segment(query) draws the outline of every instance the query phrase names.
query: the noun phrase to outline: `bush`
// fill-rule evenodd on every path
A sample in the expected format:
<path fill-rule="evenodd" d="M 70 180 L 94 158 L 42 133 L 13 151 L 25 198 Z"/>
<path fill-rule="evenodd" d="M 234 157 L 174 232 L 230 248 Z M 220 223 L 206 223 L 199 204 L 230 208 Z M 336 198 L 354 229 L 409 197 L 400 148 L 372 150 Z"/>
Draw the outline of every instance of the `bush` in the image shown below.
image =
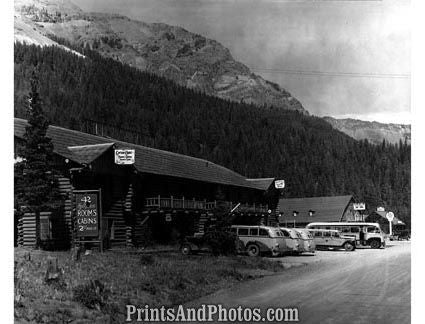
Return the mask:
<path fill-rule="evenodd" d="M 96 280 L 91 280 L 90 282 L 82 285 L 79 285 L 73 288 L 73 300 L 91 309 L 99 309 L 105 305 L 108 297 L 108 292 L 100 281 Z"/>
<path fill-rule="evenodd" d="M 227 231 L 223 229 L 216 229 L 205 233 L 205 241 L 211 249 L 214 255 L 235 255 L 237 251 L 236 250 L 236 246 L 237 238 L 235 234 Z"/>

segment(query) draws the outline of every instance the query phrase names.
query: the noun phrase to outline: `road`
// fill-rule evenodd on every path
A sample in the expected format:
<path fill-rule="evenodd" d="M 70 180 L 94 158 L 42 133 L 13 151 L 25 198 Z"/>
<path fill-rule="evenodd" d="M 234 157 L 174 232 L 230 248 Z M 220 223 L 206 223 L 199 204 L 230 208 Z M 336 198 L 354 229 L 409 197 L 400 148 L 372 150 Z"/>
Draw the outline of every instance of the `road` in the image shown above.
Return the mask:
<path fill-rule="evenodd" d="M 410 305 L 411 261 L 410 242 L 391 242 L 387 248 L 379 250 L 367 249 L 358 249 L 354 252 L 336 251 L 318 251 L 315 256 L 290 257 L 275 259 L 276 262 L 283 262 L 294 265 L 282 274 L 247 282 L 203 298 L 190 305 L 213 304 L 221 304 L 227 307 L 235 307 L 240 305 L 244 307 L 259 307 L 264 311 L 269 307 L 298 307 L 300 323 L 383 323 L 387 324 L 396 323 L 410 323 Z"/>

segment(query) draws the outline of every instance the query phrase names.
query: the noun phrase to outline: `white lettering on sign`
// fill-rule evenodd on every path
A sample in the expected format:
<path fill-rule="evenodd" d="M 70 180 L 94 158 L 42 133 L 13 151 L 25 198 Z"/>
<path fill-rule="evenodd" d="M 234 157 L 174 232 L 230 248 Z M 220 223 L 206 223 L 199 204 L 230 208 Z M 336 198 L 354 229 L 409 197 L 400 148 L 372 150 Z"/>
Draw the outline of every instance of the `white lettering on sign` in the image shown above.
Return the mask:
<path fill-rule="evenodd" d="M 377 207 L 377 211 L 380 212 L 384 212 L 385 210 L 385 208 L 383 207 Z"/>
<path fill-rule="evenodd" d="M 278 189 L 283 189 L 285 186 L 285 181 L 283 180 L 275 180 L 275 188 Z"/>
<path fill-rule="evenodd" d="M 122 165 L 127 165 L 134 164 L 135 162 L 135 150 L 133 149 L 116 149 L 115 152 L 115 164 Z"/>
<path fill-rule="evenodd" d="M 356 210 L 365 210 L 365 205 L 366 207 L 365 203 L 353 203 L 353 209 Z"/>

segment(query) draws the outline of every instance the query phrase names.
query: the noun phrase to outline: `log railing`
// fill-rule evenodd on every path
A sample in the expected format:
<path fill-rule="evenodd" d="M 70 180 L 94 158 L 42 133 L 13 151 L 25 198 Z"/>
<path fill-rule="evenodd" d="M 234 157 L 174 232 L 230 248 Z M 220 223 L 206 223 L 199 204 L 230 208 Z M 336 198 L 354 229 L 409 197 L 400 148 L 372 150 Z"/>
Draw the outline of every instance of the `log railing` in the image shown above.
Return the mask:
<path fill-rule="evenodd" d="M 223 207 L 228 209 L 229 211 L 237 205 L 237 203 L 226 201 L 212 201 L 212 202 L 205 200 L 188 199 L 184 197 L 180 198 L 155 196 L 157 197 L 146 198 L 145 207 L 154 208 L 184 209 L 203 210 L 213 210 L 218 207 Z M 239 212 L 257 212 L 266 213 L 268 209 L 267 205 L 257 204 L 242 204 L 234 211 Z"/>

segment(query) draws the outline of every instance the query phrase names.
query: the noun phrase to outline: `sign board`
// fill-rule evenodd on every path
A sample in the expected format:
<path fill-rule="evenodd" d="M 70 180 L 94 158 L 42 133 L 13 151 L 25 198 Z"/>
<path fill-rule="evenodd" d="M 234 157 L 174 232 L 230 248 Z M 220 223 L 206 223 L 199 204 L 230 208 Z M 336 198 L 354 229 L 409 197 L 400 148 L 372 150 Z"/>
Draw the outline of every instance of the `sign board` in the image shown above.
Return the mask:
<path fill-rule="evenodd" d="M 116 149 L 115 152 L 114 157 L 115 155 L 115 164 L 122 165 L 130 165 L 135 163 L 135 150 L 133 149 Z"/>
<path fill-rule="evenodd" d="M 81 191 L 75 194 L 76 202 L 76 218 L 77 236 L 82 237 L 98 237 L 99 233 L 99 218 L 100 212 L 99 195 L 99 191 L 93 191 L 81 192 Z"/>
<path fill-rule="evenodd" d="M 353 209 L 357 211 L 358 210 L 365 210 L 366 208 L 365 209 L 366 204 L 364 203 L 353 203 Z"/>
<path fill-rule="evenodd" d="M 385 208 L 383 207 L 377 207 L 377 211 L 380 212 L 384 212 L 385 210 Z"/>
<path fill-rule="evenodd" d="M 278 189 L 283 189 L 285 186 L 285 181 L 283 180 L 275 180 L 274 185 L 275 183 L 275 188 Z"/>
<path fill-rule="evenodd" d="M 389 222 L 392 222 L 394 218 L 394 213 L 392 212 L 388 212 L 387 214 L 386 212 L 386 217 Z"/>

